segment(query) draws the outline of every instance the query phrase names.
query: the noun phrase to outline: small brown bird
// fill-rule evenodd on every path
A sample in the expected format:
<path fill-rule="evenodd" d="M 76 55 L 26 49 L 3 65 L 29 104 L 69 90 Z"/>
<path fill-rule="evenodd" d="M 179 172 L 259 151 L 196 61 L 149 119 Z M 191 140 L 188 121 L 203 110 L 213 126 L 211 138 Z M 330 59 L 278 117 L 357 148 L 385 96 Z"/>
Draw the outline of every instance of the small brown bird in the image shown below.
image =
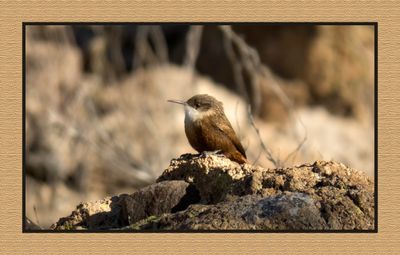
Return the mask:
<path fill-rule="evenodd" d="M 196 95 L 185 102 L 176 100 L 167 100 L 170 102 L 176 103 L 184 105 L 185 115 L 185 132 L 191 146 L 200 153 L 205 152 L 213 152 L 218 151 L 223 153 L 228 158 L 239 163 L 247 163 L 245 151 L 234 131 L 224 112 L 222 103 L 217 100 L 213 97 L 205 94 Z"/>

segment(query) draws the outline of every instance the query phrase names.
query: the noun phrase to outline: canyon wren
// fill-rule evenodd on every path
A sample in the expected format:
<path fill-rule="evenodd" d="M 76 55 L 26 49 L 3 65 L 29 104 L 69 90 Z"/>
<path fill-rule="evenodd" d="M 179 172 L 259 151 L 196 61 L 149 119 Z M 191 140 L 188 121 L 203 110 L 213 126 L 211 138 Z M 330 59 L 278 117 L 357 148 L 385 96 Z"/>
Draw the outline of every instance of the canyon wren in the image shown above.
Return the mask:
<path fill-rule="evenodd" d="M 185 118 L 184 122 L 186 135 L 191 146 L 200 153 L 214 151 L 219 151 L 231 160 L 241 164 L 248 163 L 244 149 L 224 112 L 222 103 L 217 100 L 213 97 L 205 94 L 195 95 L 185 102 L 176 100 L 168 100 L 168 102 L 176 103 L 184 105 L 185 114 Z"/>

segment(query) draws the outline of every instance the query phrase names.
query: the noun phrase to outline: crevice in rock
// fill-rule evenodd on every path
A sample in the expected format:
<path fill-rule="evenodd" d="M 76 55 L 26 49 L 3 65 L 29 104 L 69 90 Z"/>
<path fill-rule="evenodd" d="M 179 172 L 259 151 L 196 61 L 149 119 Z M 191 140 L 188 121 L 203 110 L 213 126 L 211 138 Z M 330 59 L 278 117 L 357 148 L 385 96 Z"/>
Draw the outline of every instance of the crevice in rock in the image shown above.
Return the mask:
<path fill-rule="evenodd" d="M 329 215 L 327 211 L 326 210 L 325 206 L 322 205 L 320 211 L 321 217 L 325 222 L 327 226 L 330 226 L 329 221 Z"/>
<path fill-rule="evenodd" d="M 325 186 L 325 185 L 323 181 L 320 181 L 318 182 L 314 185 L 315 190 L 316 189 L 321 188 Z"/>
<path fill-rule="evenodd" d="M 189 205 L 194 204 L 199 202 L 201 198 L 200 195 L 200 193 L 196 187 L 192 184 L 190 184 L 186 189 L 186 193 L 181 199 L 177 205 L 171 209 L 171 213 L 174 213 L 185 210 Z"/>

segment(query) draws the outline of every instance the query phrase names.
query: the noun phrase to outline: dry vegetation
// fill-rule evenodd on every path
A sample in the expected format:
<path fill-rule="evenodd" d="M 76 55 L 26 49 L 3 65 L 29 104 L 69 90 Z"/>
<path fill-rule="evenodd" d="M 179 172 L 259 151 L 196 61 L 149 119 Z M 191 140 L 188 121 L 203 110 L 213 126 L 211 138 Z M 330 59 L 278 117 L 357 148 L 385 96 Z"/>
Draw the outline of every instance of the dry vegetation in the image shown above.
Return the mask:
<path fill-rule="evenodd" d="M 26 204 L 27 216 L 39 225 L 47 227 L 61 216 L 69 213 L 78 202 L 100 199 L 107 195 L 129 193 L 153 182 L 168 165 L 170 160 L 184 153 L 193 152 L 186 139 L 183 128 L 183 111 L 179 106 L 168 104 L 166 99 L 186 99 L 197 93 L 207 93 L 223 101 L 227 115 L 241 138 L 250 160 L 263 167 L 272 167 L 271 157 L 279 164 L 287 166 L 317 160 L 335 160 L 364 171 L 372 177 L 373 169 L 373 31 L 371 27 L 299 27 L 276 26 L 264 27 L 186 27 L 180 26 L 102 27 L 27 26 L 26 47 Z M 248 104 L 253 112 L 248 114 Z"/>

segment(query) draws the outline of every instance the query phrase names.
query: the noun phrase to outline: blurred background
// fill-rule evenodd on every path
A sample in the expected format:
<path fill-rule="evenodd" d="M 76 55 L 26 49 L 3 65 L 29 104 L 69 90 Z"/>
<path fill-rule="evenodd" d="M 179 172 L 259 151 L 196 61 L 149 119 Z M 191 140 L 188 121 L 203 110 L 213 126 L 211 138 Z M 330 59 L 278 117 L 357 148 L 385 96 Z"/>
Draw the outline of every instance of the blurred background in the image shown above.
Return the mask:
<path fill-rule="evenodd" d="M 167 99 L 185 100 L 196 94 L 207 93 L 222 101 L 227 115 L 242 142 L 250 162 L 267 168 L 284 167 L 320 160 L 334 160 L 363 171 L 372 178 L 374 163 L 374 31 L 373 26 L 295 25 L 268 25 L 196 26 L 171 24 L 167 25 L 90 25 L 50 26 L 28 25 L 26 31 L 26 215 L 34 222 L 45 228 L 71 212 L 79 202 L 100 199 L 106 196 L 129 193 L 154 182 L 173 158 L 185 153 L 195 153 L 187 141 L 184 131 L 184 113 L 182 106 L 168 103 Z"/>

